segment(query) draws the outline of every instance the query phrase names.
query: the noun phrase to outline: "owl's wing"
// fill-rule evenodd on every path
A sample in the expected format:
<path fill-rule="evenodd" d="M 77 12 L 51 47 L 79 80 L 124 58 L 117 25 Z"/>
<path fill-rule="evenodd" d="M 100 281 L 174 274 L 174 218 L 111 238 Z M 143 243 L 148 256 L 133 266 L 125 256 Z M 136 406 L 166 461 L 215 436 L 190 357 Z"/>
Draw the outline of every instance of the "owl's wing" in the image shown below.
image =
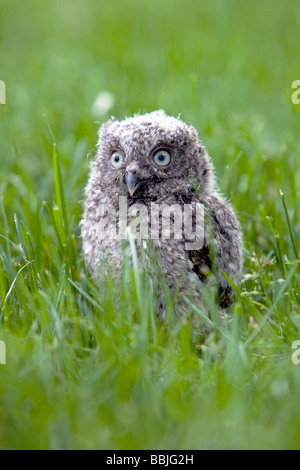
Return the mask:
<path fill-rule="evenodd" d="M 204 234 L 204 244 L 200 250 L 188 250 L 188 257 L 192 264 L 192 268 L 203 283 L 209 274 L 213 269 L 215 264 L 219 285 L 219 299 L 220 305 L 224 308 L 228 306 L 233 294 L 232 289 L 223 275 L 222 270 L 236 283 L 241 275 L 243 260 L 243 247 L 240 227 L 236 217 L 229 204 L 223 200 L 217 195 L 206 197 L 204 201 L 208 218 L 204 218 L 211 226 L 212 232 L 211 236 L 209 227 L 205 225 Z"/>

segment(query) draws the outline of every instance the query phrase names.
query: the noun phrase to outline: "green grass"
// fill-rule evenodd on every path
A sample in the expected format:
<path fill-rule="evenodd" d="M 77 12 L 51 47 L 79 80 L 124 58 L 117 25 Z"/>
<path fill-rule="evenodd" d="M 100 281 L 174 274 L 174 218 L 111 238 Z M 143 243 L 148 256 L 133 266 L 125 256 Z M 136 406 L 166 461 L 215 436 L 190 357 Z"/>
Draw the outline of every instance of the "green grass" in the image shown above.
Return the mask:
<path fill-rule="evenodd" d="M 0 106 L 0 339 L 6 343 L 7 365 L 0 365 L 0 449 L 90 448 L 113 449 L 300 448 L 300 366 L 292 363 L 292 343 L 300 338 L 300 236 L 300 199 L 299 134 L 300 106 L 291 104 L 292 82 L 300 77 L 300 12 L 297 0 L 282 2 L 228 0 L 224 2 L 118 0 L 111 2 L 70 0 L 46 2 L 0 1 L 0 79 L 7 83 L 7 104 Z M 108 90 L 116 96 L 112 113 L 118 117 L 162 108 L 194 125 L 212 157 L 222 192 L 230 199 L 238 212 L 245 239 L 245 277 L 237 289 L 237 299 L 230 311 L 228 330 L 224 331 L 212 315 L 213 333 L 202 342 L 191 342 L 190 324 L 176 323 L 169 329 L 157 323 L 153 303 L 153 283 L 145 274 L 124 268 L 123 285 L 117 290 L 112 279 L 107 279 L 99 292 L 89 277 L 83 263 L 78 226 L 82 209 L 83 188 L 88 176 L 89 154 L 93 154 L 99 125 L 90 111 L 97 93 Z M 124 288 L 129 277 L 133 289 Z"/>

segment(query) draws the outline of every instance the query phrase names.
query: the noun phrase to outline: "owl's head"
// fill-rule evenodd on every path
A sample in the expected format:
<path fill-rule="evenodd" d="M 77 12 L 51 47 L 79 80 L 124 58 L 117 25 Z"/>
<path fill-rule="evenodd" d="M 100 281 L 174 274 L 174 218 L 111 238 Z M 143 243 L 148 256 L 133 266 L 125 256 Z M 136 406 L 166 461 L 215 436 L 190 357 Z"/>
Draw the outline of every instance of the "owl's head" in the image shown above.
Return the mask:
<path fill-rule="evenodd" d="M 144 115 L 137 115 L 119 122 L 115 117 L 102 125 L 99 131 L 98 151 L 92 168 L 98 173 L 100 186 L 108 190 L 117 188 L 135 199 L 152 194 L 159 188 L 165 191 L 174 190 L 182 185 L 187 190 L 192 188 L 196 181 L 200 186 L 201 192 L 208 193 L 212 190 L 214 181 L 212 167 L 209 157 L 200 142 L 195 128 L 178 119 L 166 115 L 164 111 L 160 110 Z"/>

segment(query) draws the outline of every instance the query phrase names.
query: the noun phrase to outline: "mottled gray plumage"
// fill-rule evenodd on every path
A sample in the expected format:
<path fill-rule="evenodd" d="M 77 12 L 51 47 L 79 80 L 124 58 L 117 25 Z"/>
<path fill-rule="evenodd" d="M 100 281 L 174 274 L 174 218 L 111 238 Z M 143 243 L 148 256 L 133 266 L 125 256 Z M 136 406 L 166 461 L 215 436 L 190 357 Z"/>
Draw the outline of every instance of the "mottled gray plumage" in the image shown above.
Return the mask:
<path fill-rule="evenodd" d="M 144 115 L 137 115 L 120 122 L 114 118 L 101 126 L 99 133 L 99 139 L 96 156 L 92 163 L 90 178 L 85 191 L 84 216 L 81 225 L 84 252 L 86 264 L 94 279 L 99 281 L 101 270 L 105 269 L 101 263 L 103 256 L 113 269 L 120 271 L 122 255 L 121 250 L 121 242 L 118 238 L 99 240 L 97 229 L 100 217 L 98 209 L 101 204 L 112 204 L 118 212 L 120 195 L 125 195 L 129 207 L 136 203 L 140 203 L 150 207 L 151 203 L 162 204 L 195 204 L 199 202 L 205 206 L 209 221 L 206 217 L 204 246 L 199 250 L 186 250 L 185 240 L 167 239 L 152 240 L 157 252 L 158 259 L 172 295 L 181 281 L 181 293 L 189 295 L 192 286 L 193 301 L 197 303 L 201 300 L 201 289 L 214 265 L 219 285 L 219 301 L 222 307 L 226 307 L 232 296 L 232 291 L 221 270 L 225 271 L 234 282 L 238 281 L 242 268 L 242 240 L 240 228 L 231 206 L 219 195 L 215 183 L 211 161 L 205 149 L 199 141 L 196 130 L 179 119 L 167 116 L 162 110 Z M 164 307 L 161 299 L 158 306 L 159 315 L 163 317 Z M 212 244 L 208 241 L 209 225 L 213 234 Z M 184 311 L 183 307 L 179 305 L 177 312 Z"/>

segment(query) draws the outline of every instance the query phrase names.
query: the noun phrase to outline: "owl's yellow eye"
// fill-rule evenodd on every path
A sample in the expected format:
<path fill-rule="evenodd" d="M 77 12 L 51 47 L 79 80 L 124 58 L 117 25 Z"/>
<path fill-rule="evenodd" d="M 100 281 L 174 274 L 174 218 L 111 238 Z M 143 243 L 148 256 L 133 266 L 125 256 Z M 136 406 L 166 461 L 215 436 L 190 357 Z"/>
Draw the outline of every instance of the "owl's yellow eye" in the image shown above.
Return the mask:
<path fill-rule="evenodd" d="M 168 151 L 164 149 L 157 150 L 154 154 L 152 159 L 154 164 L 159 167 L 166 167 L 170 164 L 171 160 L 171 156 L 169 152 Z"/>
<path fill-rule="evenodd" d="M 111 161 L 111 166 L 114 168 L 119 168 L 122 164 L 124 159 L 121 153 L 117 151 L 114 151 L 111 156 L 110 163 Z"/>

